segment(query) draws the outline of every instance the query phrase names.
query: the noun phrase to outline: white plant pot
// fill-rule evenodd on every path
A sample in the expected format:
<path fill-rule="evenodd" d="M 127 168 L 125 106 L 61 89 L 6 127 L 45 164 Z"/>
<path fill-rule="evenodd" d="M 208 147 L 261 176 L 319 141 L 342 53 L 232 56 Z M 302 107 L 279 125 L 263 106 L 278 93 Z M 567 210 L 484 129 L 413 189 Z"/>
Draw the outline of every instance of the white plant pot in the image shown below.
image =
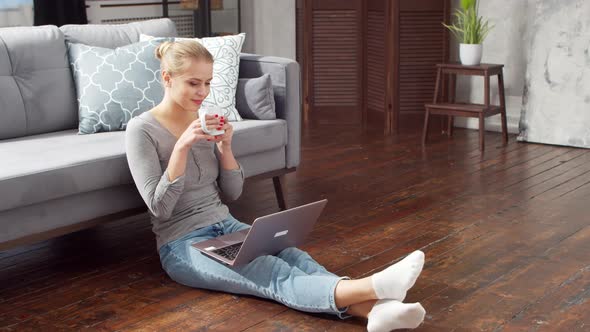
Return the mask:
<path fill-rule="evenodd" d="M 463 65 L 479 65 L 481 61 L 482 56 L 483 44 L 464 44 L 460 43 L 460 60 Z"/>

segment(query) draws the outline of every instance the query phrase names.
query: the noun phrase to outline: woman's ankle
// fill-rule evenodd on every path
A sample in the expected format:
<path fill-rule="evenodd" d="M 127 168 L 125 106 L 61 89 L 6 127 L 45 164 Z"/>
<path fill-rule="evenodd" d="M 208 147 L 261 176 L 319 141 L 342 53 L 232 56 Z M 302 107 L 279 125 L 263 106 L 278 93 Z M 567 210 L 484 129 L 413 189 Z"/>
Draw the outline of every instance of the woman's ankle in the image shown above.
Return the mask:
<path fill-rule="evenodd" d="M 336 285 L 335 295 L 336 305 L 339 307 L 346 307 L 351 305 L 373 300 L 378 300 L 370 277 L 353 280 L 342 280 Z"/>
<path fill-rule="evenodd" d="M 368 319 L 368 316 L 377 301 L 378 300 L 370 300 L 372 301 L 368 301 L 352 305 L 351 305 L 347 311 L 347 314 L 349 314 L 355 317 L 363 318 Z"/>

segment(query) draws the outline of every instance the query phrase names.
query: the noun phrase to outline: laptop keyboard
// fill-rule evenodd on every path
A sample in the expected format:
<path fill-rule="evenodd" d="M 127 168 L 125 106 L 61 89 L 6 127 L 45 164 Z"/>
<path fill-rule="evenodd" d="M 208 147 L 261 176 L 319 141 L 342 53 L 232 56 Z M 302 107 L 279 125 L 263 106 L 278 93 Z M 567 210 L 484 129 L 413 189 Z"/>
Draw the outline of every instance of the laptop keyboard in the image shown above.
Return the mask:
<path fill-rule="evenodd" d="M 243 243 L 236 243 L 236 244 L 225 247 L 211 251 L 214 253 L 230 260 L 234 260 L 238 253 Z"/>

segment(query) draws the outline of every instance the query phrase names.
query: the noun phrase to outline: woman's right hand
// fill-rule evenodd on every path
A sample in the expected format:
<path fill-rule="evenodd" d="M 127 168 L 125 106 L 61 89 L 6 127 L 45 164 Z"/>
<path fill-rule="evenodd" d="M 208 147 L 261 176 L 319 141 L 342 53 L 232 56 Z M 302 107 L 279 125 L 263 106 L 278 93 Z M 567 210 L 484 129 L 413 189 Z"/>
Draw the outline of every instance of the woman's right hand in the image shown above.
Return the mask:
<path fill-rule="evenodd" d="M 201 120 L 197 119 L 192 122 L 182 134 L 179 138 L 176 144 L 180 149 L 187 150 L 194 144 L 199 141 L 204 140 L 212 141 L 217 142 L 219 139 L 214 136 L 212 136 L 204 132 L 201 124 Z M 205 115 L 206 125 L 209 130 L 214 130 L 220 127 L 220 120 L 213 115 Z"/>

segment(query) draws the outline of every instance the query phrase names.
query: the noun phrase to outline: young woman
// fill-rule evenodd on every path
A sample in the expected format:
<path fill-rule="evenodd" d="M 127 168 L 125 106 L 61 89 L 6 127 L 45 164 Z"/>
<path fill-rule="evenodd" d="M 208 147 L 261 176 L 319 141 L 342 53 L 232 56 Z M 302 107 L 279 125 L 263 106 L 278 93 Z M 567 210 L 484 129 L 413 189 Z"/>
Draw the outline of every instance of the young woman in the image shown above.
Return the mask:
<path fill-rule="evenodd" d="M 306 253 L 296 248 L 288 248 L 274 256 L 261 256 L 245 266 L 229 267 L 205 256 L 191 247 L 192 243 L 245 229 L 250 226 L 234 219 L 220 199 L 221 195 L 230 200 L 236 200 L 241 193 L 245 174 L 232 152 L 233 126 L 223 117 L 206 116 L 207 128 L 225 129 L 224 135 L 214 137 L 205 133 L 198 118 L 198 110 L 210 91 L 213 68 L 213 56 L 196 41 L 163 42 L 156 50 L 156 57 L 161 60 L 162 78 L 165 88 L 165 95 L 161 103 L 151 110 L 131 119 L 126 130 L 126 147 L 129 166 L 136 185 L 148 207 L 163 268 L 172 279 L 187 286 L 268 298 L 295 309 L 308 312 L 332 313 L 341 318 L 352 316 L 368 318 L 368 331 L 387 331 L 400 328 L 416 328 L 423 320 L 425 311 L 419 303 L 408 304 L 402 303 L 408 290 L 413 286 L 424 265 L 424 253 L 416 251 L 399 262 L 369 277 L 353 280 L 330 273 Z"/>

